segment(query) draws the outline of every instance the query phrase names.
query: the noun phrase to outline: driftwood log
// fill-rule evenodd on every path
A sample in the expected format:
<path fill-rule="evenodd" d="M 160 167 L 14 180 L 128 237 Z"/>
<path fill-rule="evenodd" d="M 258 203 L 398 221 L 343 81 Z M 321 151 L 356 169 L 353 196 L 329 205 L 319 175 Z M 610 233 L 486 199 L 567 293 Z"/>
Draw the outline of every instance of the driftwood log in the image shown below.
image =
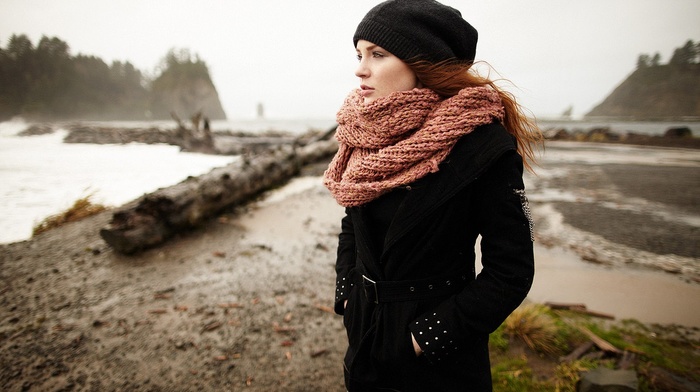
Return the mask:
<path fill-rule="evenodd" d="M 299 173 L 301 166 L 311 163 L 330 156 L 337 150 L 337 143 L 333 140 L 318 140 L 303 146 L 284 145 L 262 154 L 246 157 L 224 167 L 216 168 L 201 176 L 189 178 L 179 184 L 150 193 L 122 207 L 115 212 L 108 226 L 100 230 L 100 235 L 115 251 L 125 254 L 132 254 L 161 244 L 179 232 L 195 227 L 225 209 L 244 202 L 261 193 L 288 180 Z"/>
<path fill-rule="evenodd" d="M 564 303 L 548 302 L 544 304 L 554 310 L 567 310 L 579 313 L 602 318 L 609 319 L 615 319 L 615 316 L 610 314 L 594 311 L 588 310 L 586 304 L 576 303 Z"/>
<path fill-rule="evenodd" d="M 579 330 L 585 334 L 598 348 L 606 352 L 618 355 L 622 355 L 622 350 L 619 349 L 612 344 L 602 338 L 598 336 L 588 329 L 582 326 L 579 326 Z"/>

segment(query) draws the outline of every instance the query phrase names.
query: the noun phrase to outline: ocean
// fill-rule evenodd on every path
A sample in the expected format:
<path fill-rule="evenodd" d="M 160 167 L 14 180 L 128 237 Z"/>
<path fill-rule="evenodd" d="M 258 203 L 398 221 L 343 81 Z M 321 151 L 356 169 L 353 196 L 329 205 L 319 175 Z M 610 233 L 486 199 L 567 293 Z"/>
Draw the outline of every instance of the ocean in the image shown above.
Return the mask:
<path fill-rule="evenodd" d="M 91 195 L 94 202 L 110 206 L 118 206 L 163 187 L 173 185 L 190 176 L 201 175 L 216 167 L 224 166 L 239 158 L 233 156 L 220 156 L 181 152 L 178 147 L 166 145 L 146 145 L 134 143 L 126 145 L 66 144 L 62 141 L 68 131 L 59 129 L 52 134 L 24 137 L 16 135 L 29 125 L 21 121 L 0 122 L 0 218 L 0 243 L 9 243 L 29 239 L 34 226 L 47 217 L 67 209 L 79 198 Z M 283 120 L 252 119 L 246 120 L 212 121 L 211 127 L 214 132 L 227 130 L 236 131 L 259 132 L 270 130 L 285 131 L 300 135 L 310 129 L 326 130 L 334 125 L 334 119 L 305 119 Z M 648 134 L 663 134 L 670 126 L 689 126 L 695 136 L 700 135 L 700 123 L 613 123 L 565 121 L 541 121 L 542 128 L 563 127 L 570 129 L 588 129 L 595 126 L 607 126 L 618 132 L 632 131 Z M 96 122 L 84 124 L 119 127 L 140 127 L 157 126 L 170 128 L 175 125 L 172 121 L 156 122 Z"/>

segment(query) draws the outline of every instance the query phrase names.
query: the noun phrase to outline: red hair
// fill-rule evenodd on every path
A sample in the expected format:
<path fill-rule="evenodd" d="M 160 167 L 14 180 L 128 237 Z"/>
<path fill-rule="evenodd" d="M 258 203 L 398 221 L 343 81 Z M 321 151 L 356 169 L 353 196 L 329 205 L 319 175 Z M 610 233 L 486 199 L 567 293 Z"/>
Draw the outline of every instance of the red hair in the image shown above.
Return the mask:
<path fill-rule="evenodd" d="M 416 61 L 407 61 L 408 66 L 412 69 L 423 86 L 432 90 L 444 97 L 450 97 L 455 95 L 461 90 L 468 87 L 488 86 L 493 89 L 499 94 L 505 110 L 503 124 L 507 131 L 516 138 L 518 151 L 524 158 L 524 165 L 528 171 L 534 172 L 530 163 L 536 163 L 534 148 L 543 141 L 543 136 L 534 119 L 527 116 L 512 94 L 498 87 L 495 82 L 486 77 L 481 76 L 471 70 L 472 63 L 457 62 L 449 60 L 437 63 L 432 63 L 422 60 Z"/>

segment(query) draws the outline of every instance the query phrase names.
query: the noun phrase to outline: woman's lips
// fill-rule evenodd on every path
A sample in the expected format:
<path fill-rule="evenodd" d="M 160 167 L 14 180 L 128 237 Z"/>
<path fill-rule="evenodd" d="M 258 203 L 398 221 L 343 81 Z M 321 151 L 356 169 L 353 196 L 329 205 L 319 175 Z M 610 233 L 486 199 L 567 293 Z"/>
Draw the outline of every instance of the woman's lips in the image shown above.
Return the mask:
<path fill-rule="evenodd" d="M 370 87 L 362 85 L 361 87 L 360 85 L 360 95 L 363 97 L 367 97 L 373 93 L 374 89 Z"/>

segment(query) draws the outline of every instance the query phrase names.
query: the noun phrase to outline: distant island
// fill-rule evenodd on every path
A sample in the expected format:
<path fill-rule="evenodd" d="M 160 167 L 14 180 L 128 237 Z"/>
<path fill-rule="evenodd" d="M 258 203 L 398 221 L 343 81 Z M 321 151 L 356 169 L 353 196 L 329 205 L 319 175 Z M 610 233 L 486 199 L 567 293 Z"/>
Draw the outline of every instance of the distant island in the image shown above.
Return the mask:
<path fill-rule="evenodd" d="M 700 121 L 700 42 L 696 43 L 689 39 L 682 47 L 676 48 L 668 64 L 660 64 L 660 56 L 657 52 L 654 56 L 643 54 L 639 56 L 636 70 L 625 80 L 602 102 L 584 116 L 588 120 L 599 118 L 627 120 L 681 120 Z"/>
<path fill-rule="evenodd" d="M 160 120 L 198 115 L 211 120 L 227 119 L 205 62 L 185 49 L 171 49 L 158 66 L 153 77 L 148 77 L 128 62 L 115 61 L 110 66 L 98 57 L 83 54 L 71 55 L 69 45 L 58 38 L 43 36 L 35 47 L 26 35 L 11 35 L 6 48 L 0 48 L 0 122 L 18 116 L 34 121 L 77 120 Z"/>

